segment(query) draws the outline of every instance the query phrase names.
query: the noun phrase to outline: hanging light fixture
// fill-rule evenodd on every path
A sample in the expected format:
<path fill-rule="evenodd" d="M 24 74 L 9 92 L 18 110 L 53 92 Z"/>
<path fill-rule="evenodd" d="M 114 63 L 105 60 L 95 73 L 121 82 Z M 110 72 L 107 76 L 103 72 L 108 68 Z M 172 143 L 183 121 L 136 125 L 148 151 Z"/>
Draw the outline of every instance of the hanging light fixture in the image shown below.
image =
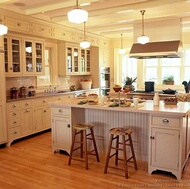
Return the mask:
<path fill-rule="evenodd" d="M 76 8 L 73 10 L 69 11 L 67 15 L 68 17 L 69 22 L 75 23 L 78 24 L 85 22 L 88 20 L 88 12 L 84 10 L 79 8 L 78 4 L 78 0 L 76 0 Z"/>
<path fill-rule="evenodd" d="M 8 30 L 8 27 L 2 24 L 1 25 L 2 21 L 0 18 L 0 36 L 6 34 L 7 34 Z"/>
<path fill-rule="evenodd" d="M 142 35 L 137 39 L 138 43 L 145 44 L 149 42 L 149 37 L 144 35 L 144 16 L 145 10 L 142 10 L 140 11 L 142 15 Z"/>
<path fill-rule="evenodd" d="M 86 40 L 86 34 L 85 23 L 87 22 L 84 22 L 84 40 L 80 43 L 80 47 L 83 48 L 89 48 L 90 47 L 90 43 L 87 41 Z"/>
<path fill-rule="evenodd" d="M 126 53 L 126 51 L 123 47 L 123 43 L 122 34 L 121 35 L 121 50 L 120 48 L 118 52 L 120 53 L 118 54 L 122 54 Z"/>

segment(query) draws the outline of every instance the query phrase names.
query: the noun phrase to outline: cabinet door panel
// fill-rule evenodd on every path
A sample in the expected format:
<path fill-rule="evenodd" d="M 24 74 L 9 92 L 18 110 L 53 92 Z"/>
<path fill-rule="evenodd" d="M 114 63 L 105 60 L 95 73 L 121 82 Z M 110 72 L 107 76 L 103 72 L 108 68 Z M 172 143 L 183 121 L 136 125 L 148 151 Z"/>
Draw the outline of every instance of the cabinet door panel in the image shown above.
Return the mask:
<path fill-rule="evenodd" d="M 58 147 L 56 148 L 63 150 L 70 151 L 71 139 L 71 128 L 69 127 L 70 121 L 69 117 L 64 118 L 58 117 L 53 117 L 52 129 L 53 143 L 54 148 Z"/>
<path fill-rule="evenodd" d="M 38 131 L 43 130 L 43 120 L 44 108 L 42 107 L 38 107 L 34 109 L 34 118 L 33 122 L 34 120 L 34 125 L 35 131 Z"/>
<path fill-rule="evenodd" d="M 152 137 L 154 137 L 154 140 L 153 138 L 151 143 L 152 147 L 152 155 L 151 153 L 152 159 L 151 157 L 152 161 L 151 164 L 155 166 L 164 167 L 162 168 L 176 169 L 177 171 L 179 164 L 178 166 L 179 158 L 179 142 L 180 144 L 179 137 L 179 131 L 166 129 L 152 128 Z"/>

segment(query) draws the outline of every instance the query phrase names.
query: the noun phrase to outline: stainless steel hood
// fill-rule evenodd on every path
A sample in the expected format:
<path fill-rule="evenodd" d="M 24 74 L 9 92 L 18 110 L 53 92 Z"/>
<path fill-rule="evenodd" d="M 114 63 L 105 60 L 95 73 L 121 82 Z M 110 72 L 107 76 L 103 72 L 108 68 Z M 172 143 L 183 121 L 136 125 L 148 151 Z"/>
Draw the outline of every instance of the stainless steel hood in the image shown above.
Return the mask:
<path fill-rule="evenodd" d="M 182 44 L 180 40 L 177 40 L 173 41 L 166 41 L 154 42 L 150 42 L 146 44 L 142 44 L 136 43 L 133 44 L 130 52 L 129 55 L 130 58 L 144 59 L 153 58 L 179 58 L 181 57 L 180 53 L 180 49 L 182 46 Z"/>

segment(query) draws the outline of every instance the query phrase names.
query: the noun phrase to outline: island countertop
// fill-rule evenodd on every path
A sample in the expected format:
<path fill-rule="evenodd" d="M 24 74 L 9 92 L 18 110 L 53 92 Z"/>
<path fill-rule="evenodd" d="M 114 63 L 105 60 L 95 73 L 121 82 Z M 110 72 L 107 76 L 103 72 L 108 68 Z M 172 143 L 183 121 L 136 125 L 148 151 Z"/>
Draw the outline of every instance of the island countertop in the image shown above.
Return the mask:
<path fill-rule="evenodd" d="M 99 103 L 96 105 L 82 104 L 84 105 L 78 105 L 79 99 L 68 99 L 67 101 L 61 102 L 60 101 L 56 102 L 49 102 L 50 106 L 59 107 L 72 107 L 88 109 L 96 109 L 105 110 L 118 111 L 135 112 L 142 113 L 161 114 L 165 114 L 175 116 L 184 116 L 190 112 L 190 102 L 178 102 L 177 105 L 166 105 L 165 106 L 164 101 L 160 101 L 159 106 L 154 106 L 152 100 L 147 100 L 141 103 L 139 103 L 137 107 L 134 107 L 133 103 L 130 107 L 109 107 L 109 104 L 107 103 L 103 105 L 104 104 Z"/>

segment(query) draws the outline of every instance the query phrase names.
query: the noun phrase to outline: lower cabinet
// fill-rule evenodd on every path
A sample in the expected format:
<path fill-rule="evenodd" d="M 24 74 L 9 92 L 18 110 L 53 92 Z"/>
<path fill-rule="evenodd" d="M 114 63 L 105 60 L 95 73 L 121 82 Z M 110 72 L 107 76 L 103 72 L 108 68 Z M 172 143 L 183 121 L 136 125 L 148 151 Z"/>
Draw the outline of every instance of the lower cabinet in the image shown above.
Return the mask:
<path fill-rule="evenodd" d="M 176 179 L 181 179 L 182 171 L 186 161 L 187 156 L 186 151 L 186 125 L 185 118 L 166 117 L 162 116 L 151 115 L 150 117 L 149 136 L 149 152 L 148 171 L 150 174 L 154 171 L 159 170 L 170 172 L 178 178 Z"/>
<path fill-rule="evenodd" d="M 72 131 L 70 117 L 71 113 L 70 112 L 70 108 L 63 108 L 55 107 L 57 108 L 52 108 L 52 148 L 53 152 L 56 152 L 56 150 L 62 150 L 67 152 L 70 153 L 70 149 L 72 138 Z"/>

